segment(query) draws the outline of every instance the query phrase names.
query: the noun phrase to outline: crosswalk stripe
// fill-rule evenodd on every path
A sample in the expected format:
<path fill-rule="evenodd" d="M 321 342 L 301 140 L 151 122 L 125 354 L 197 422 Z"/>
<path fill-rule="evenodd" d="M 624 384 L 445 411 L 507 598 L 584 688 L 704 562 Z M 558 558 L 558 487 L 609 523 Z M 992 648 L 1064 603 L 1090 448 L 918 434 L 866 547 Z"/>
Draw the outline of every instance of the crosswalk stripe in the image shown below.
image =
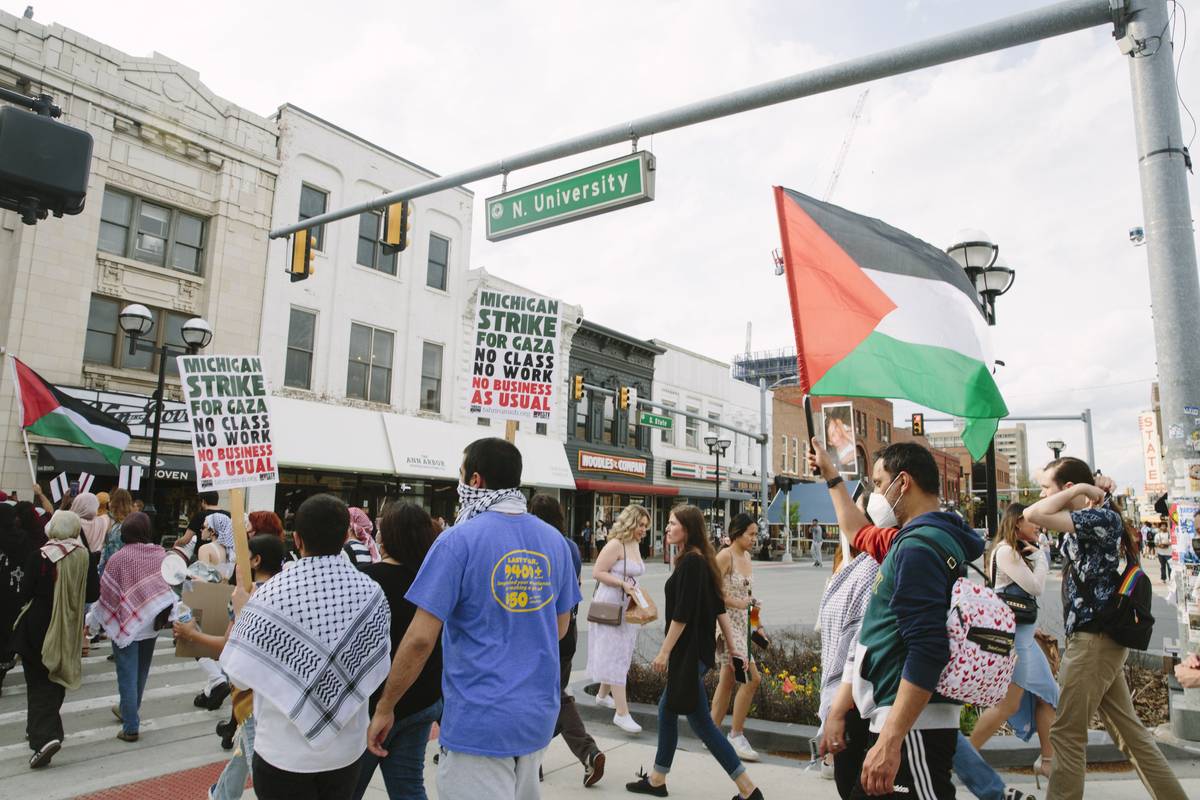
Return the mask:
<path fill-rule="evenodd" d="M 151 674 L 156 675 L 194 670 L 201 672 L 200 668 L 193 662 L 187 662 L 166 664 L 159 666 L 152 665 Z M 116 676 L 115 671 L 86 675 L 81 680 L 81 685 L 95 684 L 109 682 L 116 684 Z M 5 690 L 5 696 L 14 695 L 24 695 L 27 689 L 27 685 L 23 684 L 13 685 Z"/>
<path fill-rule="evenodd" d="M 193 682 L 147 689 L 143 695 L 143 707 L 147 701 L 188 695 L 203 689 L 207 683 L 206 679 Z M 65 715 L 108 707 L 119 702 L 119 693 L 98 697 L 66 702 L 62 706 L 60 714 Z M 15 711 L 0 713 L 0 726 L 26 719 L 26 708 Z"/>
<path fill-rule="evenodd" d="M 97 664 L 108 663 L 109 648 L 105 646 L 105 652 L 103 654 L 84 657 L 81 660 L 82 665 L 85 666 Z M 175 649 L 173 645 L 154 650 L 154 658 L 170 657 L 174 657 Z M 8 674 L 11 675 L 23 674 L 23 667 L 19 664 L 11 669 Z M 94 651 L 103 644 L 91 646 Z"/>
<path fill-rule="evenodd" d="M 169 729 L 217 719 L 212 712 L 197 710 L 188 712 L 151 719 L 142 720 L 139 728 L 140 732 Z M 98 741 L 106 741 L 114 737 L 121 724 L 114 718 L 110 726 L 69 733 L 65 737 L 64 746 L 86 744 Z M 15 757 L 27 758 L 31 752 L 26 741 L 0 747 L 0 761 Z"/>

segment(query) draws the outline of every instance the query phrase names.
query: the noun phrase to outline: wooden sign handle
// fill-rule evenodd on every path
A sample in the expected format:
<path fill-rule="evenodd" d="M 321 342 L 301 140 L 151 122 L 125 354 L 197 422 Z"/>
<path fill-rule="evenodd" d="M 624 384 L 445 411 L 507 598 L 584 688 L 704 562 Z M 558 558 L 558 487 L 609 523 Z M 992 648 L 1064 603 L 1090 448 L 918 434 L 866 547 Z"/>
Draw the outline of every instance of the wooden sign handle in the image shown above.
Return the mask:
<path fill-rule="evenodd" d="M 515 443 L 518 426 L 517 422 L 513 420 L 506 421 L 505 439 L 510 443 Z"/>
<path fill-rule="evenodd" d="M 248 538 L 245 526 L 245 493 L 243 488 L 235 488 L 230 490 L 230 510 L 233 526 L 234 541 L 236 561 L 235 567 L 238 586 L 248 593 L 251 591 L 252 586 L 250 560 L 251 558 L 248 545 Z"/>

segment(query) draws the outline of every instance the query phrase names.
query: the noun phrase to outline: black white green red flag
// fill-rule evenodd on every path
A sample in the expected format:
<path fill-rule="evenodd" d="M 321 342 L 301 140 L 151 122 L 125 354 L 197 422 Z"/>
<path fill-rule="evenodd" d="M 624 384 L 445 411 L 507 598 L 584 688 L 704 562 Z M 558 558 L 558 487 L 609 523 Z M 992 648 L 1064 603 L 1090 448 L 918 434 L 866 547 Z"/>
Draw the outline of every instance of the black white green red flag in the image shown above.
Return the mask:
<path fill-rule="evenodd" d="M 800 386 L 814 396 L 848 396 L 905 399 L 967 420 L 962 440 L 973 457 L 979 459 L 986 451 L 1007 408 L 992 375 L 989 332 L 976 291 L 960 266 L 941 250 L 878 220 L 860 215 L 782 187 L 774 187 L 798 354 Z"/>
<path fill-rule="evenodd" d="M 60 391 L 19 360 L 12 357 L 18 400 L 18 425 L 30 432 L 52 438 L 65 440 L 97 450 L 106 460 L 119 467 L 121 455 L 130 443 L 129 427 L 114 417 Z"/>

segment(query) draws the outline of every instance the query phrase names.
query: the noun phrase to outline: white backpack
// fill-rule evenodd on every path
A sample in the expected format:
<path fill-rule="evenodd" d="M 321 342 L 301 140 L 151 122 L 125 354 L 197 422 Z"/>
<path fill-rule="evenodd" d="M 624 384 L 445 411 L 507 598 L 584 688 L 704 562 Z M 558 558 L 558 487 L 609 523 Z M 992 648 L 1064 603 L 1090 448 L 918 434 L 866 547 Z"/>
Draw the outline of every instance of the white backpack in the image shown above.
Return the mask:
<path fill-rule="evenodd" d="M 933 549 L 944 563 L 953 582 L 946 627 L 951 659 L 940 676 L 936 689 L 937 693 L 945 698 L 983 707 L 997 706 L 1006 696 L 1016 664 L 1015 641 L 1015 619 L 1012 610 L 991 588 L 973 582 L 965 577 L 957 557 L 949 553 L 937 542 L 925 536 L 913 535 Z"/>

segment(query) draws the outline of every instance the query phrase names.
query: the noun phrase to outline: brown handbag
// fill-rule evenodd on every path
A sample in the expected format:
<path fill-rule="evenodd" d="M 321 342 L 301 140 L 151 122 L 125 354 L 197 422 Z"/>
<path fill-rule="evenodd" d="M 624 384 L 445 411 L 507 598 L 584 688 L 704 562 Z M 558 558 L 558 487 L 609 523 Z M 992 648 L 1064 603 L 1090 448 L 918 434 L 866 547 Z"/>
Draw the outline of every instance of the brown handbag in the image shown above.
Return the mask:
<path fill-rule="evenodd" d="M 1052 675 L 1057 679 L 1061 661 L 1061 653 L 1058 639 L 1050 634 L 1040 629 L 1036 629 L 1034 638 L 1037 644 L 1042 650 L 1046 657 L 1051 669 Z"/>
<path fill-rule="evenodd" d="M 611 626 L 618 626 L 622 623 L 625 613 L 625 604 L 616 602 L 595 601 L 595 597 L 601 583 L 597 580 L 593 595 L 593 600 L 589 605 L 587 620 L 593 623 Z M 622 586 L 627 575 L 625 571 L 624 552 L 623 547 L 623 577 Z"/>

